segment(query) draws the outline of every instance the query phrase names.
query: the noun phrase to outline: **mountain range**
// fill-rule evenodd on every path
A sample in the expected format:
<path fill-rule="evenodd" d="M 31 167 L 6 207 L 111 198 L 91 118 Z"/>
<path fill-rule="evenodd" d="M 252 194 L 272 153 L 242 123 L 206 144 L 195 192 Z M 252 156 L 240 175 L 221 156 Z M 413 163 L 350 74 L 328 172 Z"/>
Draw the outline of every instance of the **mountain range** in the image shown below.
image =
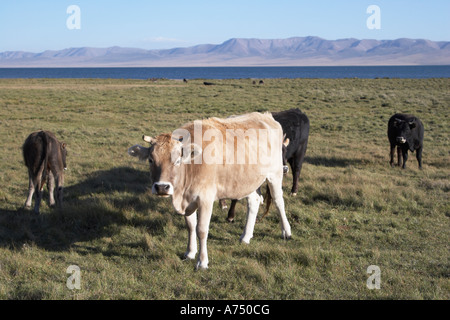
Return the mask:
<path fill-rule="evenodd" d="M 450 65 L 450 41 L 434 41 L 423 39 L 413 39 L 403 38 L 394 40 L 352 39 L 327 40 L 319 37 L 307 36 L 309 37 L 294 37 L 286 39 L 252 39 L 234 38 L 217 45 L 213 44 L 205 44 L 188 47 L 159 50 L 150 50 L 118 47 L 100 48 L 84 47 L 59 50 L 49 50 L 38 53 L 19 51 L 8 51 L 0 53 L 0 67 L 182 67 L 205 66 L 339 66 L 370 65 Z"/>

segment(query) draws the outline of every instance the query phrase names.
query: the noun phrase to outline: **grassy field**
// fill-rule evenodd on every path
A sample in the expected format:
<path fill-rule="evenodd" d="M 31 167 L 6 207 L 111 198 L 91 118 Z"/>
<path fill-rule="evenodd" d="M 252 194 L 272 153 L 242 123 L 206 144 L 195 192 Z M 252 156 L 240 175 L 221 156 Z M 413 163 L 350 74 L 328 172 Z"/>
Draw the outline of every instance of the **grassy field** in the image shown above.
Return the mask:
<path fill-rule="evenodd" d="M 0 80 L 0 299 L 450 299 L 450 128 L 450 79 L 409 80 L 391 79 L 292 79 L 266 79 L 264 85 L 253 85 L 251 79 L 214 81 L 216 86 L 204 86 L 202 80 L 182 81 L 94 80 Z M 230 224 L 225 221 L 226 213 L 215 204 L 208 242 L 209 270 L 194 271 L 195 262 L 180 259 L 186 249 L 187 235 L 183 216 L 174 215 L 170 199 L 154 198 L 149 191 L 148 165 L 127 155 L 127 148 L 141 141 L 142 134 L 154 135 L 172 131 L 188 121 L 214 116 L 222 117 L 254 111 L 279 111 L 297 107 L 308 115 L 311 125 L 307 156 L 301 176 L 299 194 L 295 197 L 288 196 L 292 180 L 290 172 L 284 181 L 286 209 L 294 237 L 289 241 L 281 240 L 278 216 L 274 207 L 266 218 L 256 224 L 254 237 L 249 245 L 240 244 L 239 239 L 245 224 L 245 200 L 237 204 L 236 223 Z M 49 209 L 46 194 L 38 217 L 22 209 L 27 194 L 28 180 L 20 149 L 28 134 L 39 129 L 51 130 L 68 145 L 68 170 L 65 177 L 64 209 Z M 387 120 L 396 112 L 414 113 L 425 125 L 423 171 L 418 170 L 415 155 L 410 155 L 406 170 L 389 167 L 389 145 L 387 137 Z M 369 265 L 379 266 L 381 273 L 381 289 L 369 290 L 366 284 Z M 70 290 L 66 285 L 69 265 L 80 266 L 81 289 Z"/>

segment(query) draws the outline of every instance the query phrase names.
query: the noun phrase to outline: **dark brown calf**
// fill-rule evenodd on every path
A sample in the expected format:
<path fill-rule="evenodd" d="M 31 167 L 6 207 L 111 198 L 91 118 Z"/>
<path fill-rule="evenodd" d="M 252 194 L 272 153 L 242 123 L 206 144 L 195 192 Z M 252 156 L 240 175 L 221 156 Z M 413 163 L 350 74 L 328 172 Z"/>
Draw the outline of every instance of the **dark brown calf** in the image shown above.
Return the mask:
<path fill-rule="evenodd" d="M 58 141 L 54 134 L 48 131 L 38 131 L 29 135 L 24 144 L 22 149 L 25 163 L 28 169 L 29 177 L 29 193 L 24 207 L 27 209 L 31 208 L 32 196 L 35 192 L 35 201 L 34 212 L 39 214 L 39 208 L 45 183 L 47 181 L 49 192 L 49 202 L 50 206 L 55 206 L 55 201 L 54 194 L 55 182 L 57 187 L 56 198 L 56 203 L 60 206 L 62 205 L 63 195 L 64 175 L 63 173 L 66 168 L 66 154 L 67 156 L 66 144 Z"/>

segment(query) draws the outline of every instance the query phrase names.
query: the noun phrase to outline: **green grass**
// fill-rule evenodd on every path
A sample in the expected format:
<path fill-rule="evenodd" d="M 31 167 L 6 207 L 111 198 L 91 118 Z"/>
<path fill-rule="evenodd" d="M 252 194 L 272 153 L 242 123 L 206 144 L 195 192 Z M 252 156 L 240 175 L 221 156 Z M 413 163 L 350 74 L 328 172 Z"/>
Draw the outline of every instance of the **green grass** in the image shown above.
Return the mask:
<path fill-rule="evenodd" d="M 450 79 L 407 80 L 393 79 L 292 79 L 266 79 L 264 85 L 253 85 L 251 79 L 214 81 L 216 86 L 203 86 L 203 80 L 182 81 L 99 80 L 21 79 L 0 81 L 0 299 L 450 299 L 450 207 L 449 202 L 450 180 L 450 131 L 449 127 Z M 187 244 L 187 234 L 183 216 L 174 215 L 170 199 L 154 198 L 149 191 L 148 166 L 127 155 L 127 147 L 141 142 L 142 134 L 153 135 L 171 131 L 189 121 L 214 116 L 222 117 L 254 111 L 279 111 L 298 107 L 309 116 L 311 124 L 309 146 L 301 177 L 299 194 L 295 197 L 288 196 L 292 180 L 290 172 L 284 182 L 286 210 L 293 231 L 293 240 L 282 241 L 278 217 L 274 207 L 266 218 L 256 224 L 254 237 L 249 245 L 239 244 L 239 237 L 245 225 L 245 200 L 238 203 L 236 222 L 232 224 L 225 222 L 226 214 L 215 203 L 208 241 L 209 270 L 194 271 L 195 262 L 181 260 Z M 68 170 L 65 177 L 64 208 L 60 210 L 49 209 L 46 199 L 42 204 L 39 218 L 21 208 L 26 200 L 28 180 L 20 149 L 28 134 L 39 129 L 51 130 L 68 145 Z M 406 170 L 389 167 L 387 120 L 396 112 L 414 113 L 425 124 L 424 169 L 418 171 L 416 157 L 411 153 Z M 368 290 L 366 268 L 375 264 L 381 268 L 381 290 Z M 68 290 L 66 268 L 77 264 L 81 271 L 81 290 Z"/>

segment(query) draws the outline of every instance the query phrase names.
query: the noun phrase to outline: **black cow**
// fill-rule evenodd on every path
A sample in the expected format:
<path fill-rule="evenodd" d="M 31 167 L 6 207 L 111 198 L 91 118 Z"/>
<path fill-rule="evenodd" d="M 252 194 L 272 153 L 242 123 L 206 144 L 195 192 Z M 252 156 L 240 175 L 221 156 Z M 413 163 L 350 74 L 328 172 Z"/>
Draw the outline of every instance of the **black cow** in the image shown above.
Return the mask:
<path fill-rule="evenodd" d="M 24 144 L 22 149 L 25 163 L 28 169 L 29 177 L 29 193 L 24 207 L 27 209 L 31 208 L 32 197 L 35 192 L 35 201 L 34 212 L 39 214 L 39 208 L 42 197 L 43 187 L 47 181 L 49 192 L 49 203 L 51 207 L 55 205 L 54 191 L 56 179 L 57 190 L 56 195 L 56 203 L 60 206 L 62 206 L 64 177 L 63 171 L 67 168 L 66 163 L 67 150 L 66 149 L 66 144 L 58 141 L 54 134 L 48 131 L 38 131 L 29 135 Z"/>
<path fill-rule="evenodd" d="M 399 167 L 401 164 L 401 158 L 403 157 L 402 169 L 406 169 L 406 162 L 408 158 L 408 149 L 412 152 L 416 151 L 416 156 L 420 170 L 422 167 L 422 153 L 423 147 L 424 127 L 419 118 L 409 114 L 395 114 L 389 119 L 388 126 L 388 136 L 390 144 L 390 166 L 395 167 L 394 160 L 395 149 L 397 145 L 398 163 Z"/>
<path fill-rule="evenodd" d="M 286 139 L 289 139 L 289 143 L 283 151 L 283 165 L 286 161 L 290 164 L 293 176 L 293 183 L 291 193 L 294 197 L 298 191 L 298 182 L 307 147 L 309 135 L 309 119 L 299 108 L 278 112 L 272 112 L 273 118 L 281 124 Z M 230 222 L 234 221 L 235 213 L 235 206 L 238 200 L 232 200 L 228 214 L 227 219 Z M 268 202 L 266 205 L 266 214 L 267 212 L 271 201 L 270 192 L 266 197 Z M 226 207 L 222 203 L 222 208 Z"/>

